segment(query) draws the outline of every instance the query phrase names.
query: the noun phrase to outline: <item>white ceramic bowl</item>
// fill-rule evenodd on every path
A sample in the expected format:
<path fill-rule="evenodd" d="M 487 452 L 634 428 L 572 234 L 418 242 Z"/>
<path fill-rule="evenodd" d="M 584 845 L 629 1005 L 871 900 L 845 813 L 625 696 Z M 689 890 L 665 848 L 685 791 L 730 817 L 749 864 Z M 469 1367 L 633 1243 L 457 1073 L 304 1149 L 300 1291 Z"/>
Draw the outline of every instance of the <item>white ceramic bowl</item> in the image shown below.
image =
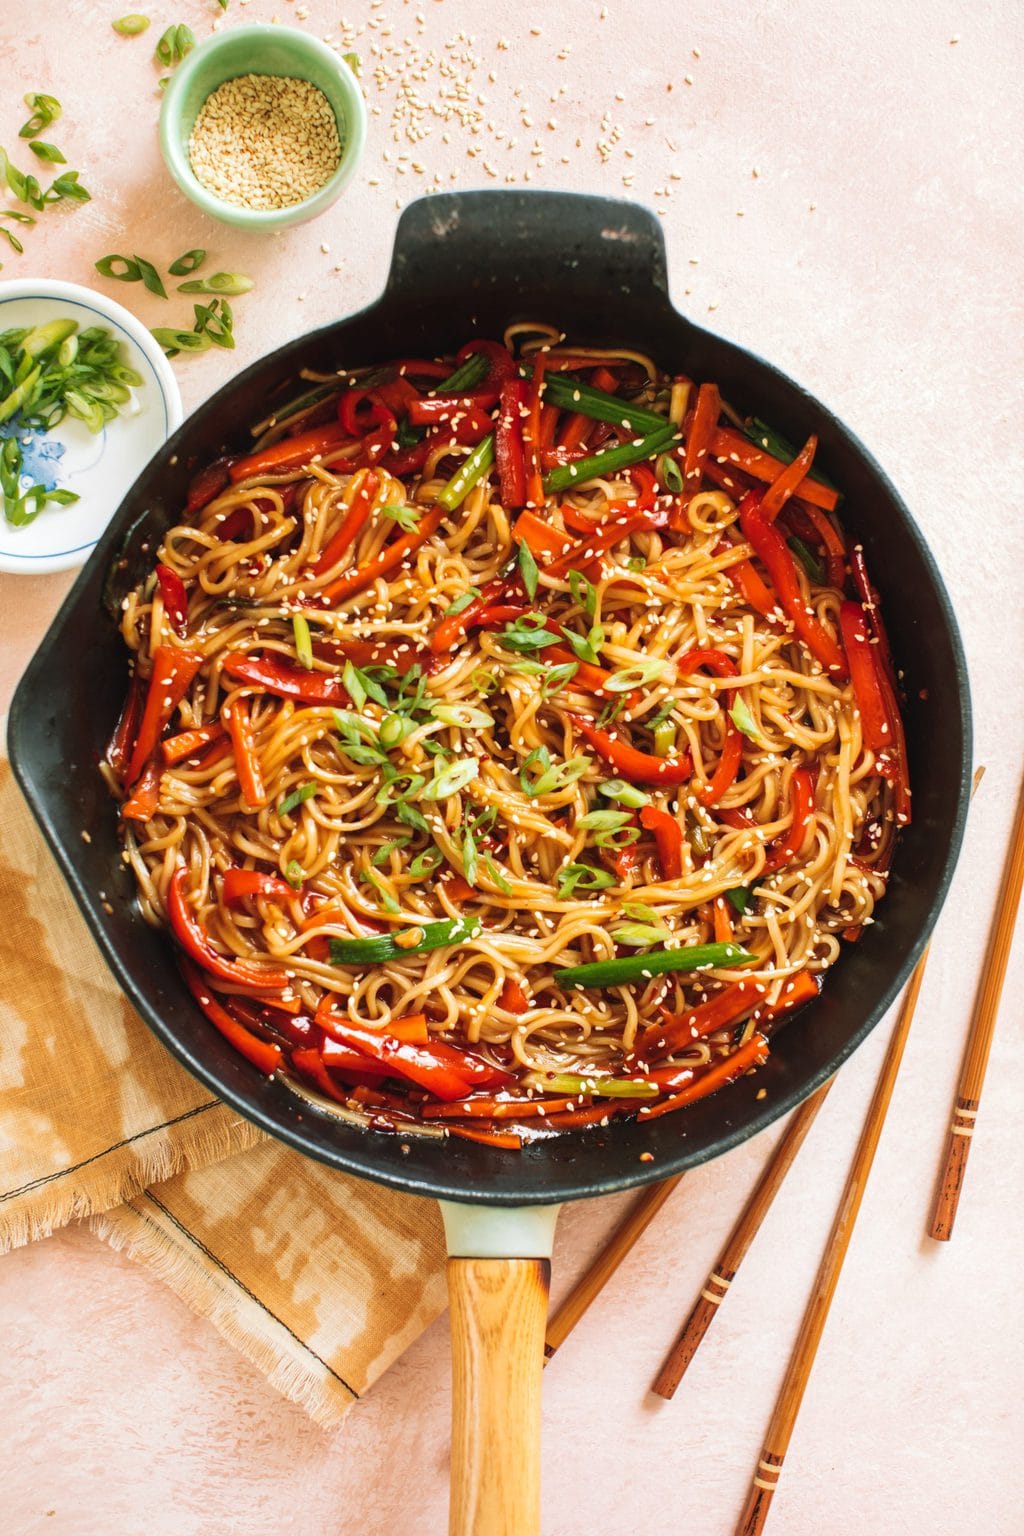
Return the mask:
<path fill-rule="evenodd" d="M 22 442 L 26 470 L 32 482 L 74 490 L 81 499 L 66 507 L 51 503 L 25 528 L 12 527 L 0 512 L 0 572 L 39 575 L 82 566 L 124 496 L 152 455 L 181 423 L 183 414 L 179 390 L 170 365 L 146 327 L 118 303 L 81 285 L 47 279 L 26 279 L 0 282 L 0 332 L 62 318 L 77 320 L 81 329 L 100 324 L 121 340 L 123 360 L 141 376 L 144 383 L 133 391 L 133 401 L 98 434 L 91 434 L 83 423 L 69 416 L 49 434 L 17 434 Z M 1 423 L 0 438 L 10 435 L 11 423 Z"/>

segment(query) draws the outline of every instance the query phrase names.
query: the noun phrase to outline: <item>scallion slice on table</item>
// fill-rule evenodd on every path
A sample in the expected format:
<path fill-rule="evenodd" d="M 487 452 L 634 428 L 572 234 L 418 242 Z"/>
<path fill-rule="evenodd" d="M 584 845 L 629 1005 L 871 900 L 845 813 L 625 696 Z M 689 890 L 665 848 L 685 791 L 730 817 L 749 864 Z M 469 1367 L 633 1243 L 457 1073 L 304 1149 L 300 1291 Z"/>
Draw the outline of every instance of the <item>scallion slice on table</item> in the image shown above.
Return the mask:
<path fill-rule="evenodd" d="M 43 93 L 28 93 L 23 98 L 32 115 L 19 131 L 19 137 L 26 139 L 34 139 L 47 127 L 62 115 L 61 103 L 54 97 Z"/>
<path fill-rule="evenodd" d="M 248 292 L 255 286 L 252 278 L 240 273 L 218 272 L 205 279 L 195 279 L 178 284 L 178 291 L 185 293 L 197 293 L 239 296 Z"/>
<path fill-rule="evenodd" d="M 29 149 L 41 160 L 47 163 L 55 163 L 66 164 L 66 158 L 57 146 L 38 140 L 33 140 L 29 142 Z"/>
<path fill-rule="evenodd" d="M 670 949 L 662 949 L 556 970 L 554 981 L 563 988 L 614 986 L 647 979 L 655 975 L 677 972 L 691 972 L 698 969 L 724 969 L 746 964 L 755 958 L 749 951 L 732 943 L 709 943 Z"/>
<path fill-rule="evenodd" d="M 131 13 L 112 22 L 111 24 L 114 31 L 123 36 L 136 36 L 147 30 L 151 23 L 148 16 L 138 13 Z"/>
<path fill-rule="evenodd" d="M 206 254 L 205 248 L 194 248 L 186 252 L 169 264 L 168 271 L 172 276 L 186 276 L 197 270 L 205 260 Z"/>
<path fill-rule="evenodd" d="M 548 493 L 560 492 L 600 476 L 605 476 L 657 456 L 668 448 L 676 439 L 676 427 L 660 418 L 663 424 L 642 439 L 599 451 L 595 454 L 569 464 L 558 466 L 544 476 L 544 490 Z"/>
<path fill-rule="evenodd" d="M 357 939 L 329 939 L 329 952 L 331 964 L 370 964 L 393 960 L 470 940 L 478 936 L 482 928 L 481 920 L 473 918 L 458 918 L 414 924 L 408 928 L 389 934 Z"/>

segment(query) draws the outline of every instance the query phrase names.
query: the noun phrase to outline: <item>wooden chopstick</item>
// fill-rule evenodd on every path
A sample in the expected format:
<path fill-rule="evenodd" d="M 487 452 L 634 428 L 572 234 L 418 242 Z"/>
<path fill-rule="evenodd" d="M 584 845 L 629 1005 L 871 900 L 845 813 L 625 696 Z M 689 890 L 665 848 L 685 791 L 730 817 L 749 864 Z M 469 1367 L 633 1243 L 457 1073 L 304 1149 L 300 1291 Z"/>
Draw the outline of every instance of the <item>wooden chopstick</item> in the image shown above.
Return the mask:
<path fill-rule="evenodd" d="M 838 1208 L 763 1445 L 748 1498 L 736 1530 L 738 1536 L 758 1536 L 765 1523 L 850 1242 L 893 1091 L 921 987 L 928 954 L 926 949 L 911 977 Z"/>
<path fill-rule="evenodd" d="M 1024 878 L 1024 783 L 1022 785 L 1011 843 L 1003 878 L 1000 899 L 986 957 L 982 983 L 971 1022 L 930 1230 L 931 1238 L 947 1242 L 952 1235 L 993 1038 Z"/>
<path fill-rule="evenodd" d="M 625 1218 L 616 1229 L 608 1244 L 548 1321 L 545 1338 L 545 1365 L 549 1362 L 682 1179 L 681 1174 L 651 1186 L 636 1200 Z"/>
<path fill-rule="evenodd" d="M 658 1395 L 671 1399 L 725 1296 L 738 1269 L 751 1245 L 832 1085 L 830 1079 L 796 1109 L 708 1276 L 675 1344 L 666 1359 L 651 1389 Z"/>

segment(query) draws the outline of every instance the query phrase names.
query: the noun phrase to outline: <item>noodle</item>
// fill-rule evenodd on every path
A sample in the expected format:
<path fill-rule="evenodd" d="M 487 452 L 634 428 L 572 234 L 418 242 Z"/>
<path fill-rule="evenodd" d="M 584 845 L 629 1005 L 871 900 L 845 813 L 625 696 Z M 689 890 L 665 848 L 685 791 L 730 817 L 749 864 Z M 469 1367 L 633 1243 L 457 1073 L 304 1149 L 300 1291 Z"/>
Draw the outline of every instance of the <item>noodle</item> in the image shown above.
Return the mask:
<path fill-rule="evenodd" d="M 895 829 L 910 813 L 898 717 L 879 720 L 869 651 L 859 663 L 847 626 L 881 622 L 814 567 L 816 536 L 797 490 L 730 455 L 728 490 L 708 449 L 693 462 L 703 392 L 632 349 L 573 349 L 556 330 L 531 323 L 509 328 L 504 344 L 479 343 L 485 378 L 448 396 L 432 361 L 331 378 L 258 424 L 255 453 L 228 466 L 162 541 L 156 572 L 124 599 L 121 628 L 134 660 L 133 690 L 103 773 L 121 797 L 125 845 L 146 922 L 173 928 L 193 995 L 250 1059 L 383 1130 L 435 1121 L 468 1136 L 511 1127 L 522 1139 L 552 1134 L 607 1100 L 608 1117 L 690 1102 L 709 1068 L 754 1040 L 762 1061 L 772 1021 L 812 997 L 845 938 L 856 938 L 884 894 Z M 514 469 L 547 474 L 656 431 L 630 426 L 629 410 L 680 428 L 658 461 L 588 474 L 538 501 L 510 493 Z M 546 372 L 583 391 L 564 406 L 530 399 L 531 362 L 543 354 Z M 564 1108 L 517 1125 L 514 1101 L 548 1094 Z M 712 945 L 696 971 L 673 968 L 681 952 Z M 601 964 L 603 981 L 555 974 Z M 499 462 L 475 463 L 492 438 Z M 803 613 L 786 606 L 784 575 Z M 450 368 L 474 362 L 472 343 Z"/>

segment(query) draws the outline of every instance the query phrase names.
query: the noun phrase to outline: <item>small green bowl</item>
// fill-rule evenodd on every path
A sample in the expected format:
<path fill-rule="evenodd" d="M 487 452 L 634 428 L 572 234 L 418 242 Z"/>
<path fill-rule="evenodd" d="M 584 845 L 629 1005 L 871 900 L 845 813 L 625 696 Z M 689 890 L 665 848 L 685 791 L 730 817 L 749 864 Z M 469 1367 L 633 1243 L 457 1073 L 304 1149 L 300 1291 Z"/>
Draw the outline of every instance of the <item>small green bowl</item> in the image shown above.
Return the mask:
<path fill-rule="evenodd" d="M 272 231 L 316 217 L 335 201 L 352 176 L 362 154 L 366 133 L 366 108 L 356 78 L 347 64 L 323 42 L 298 29 L 275 25 L 249 24 L 222 31 L 196 47 L 174 71 L 165 92 L 160 115 L 160 144 L 165 163 L 182 191 L 206 214 L 238 228 L 253 231 Z M 319 88 L 331 103 L 343 150 L 337 170 L 319 191 L 295 205 L 273 210 L 252 210 L 225 201 L 205 188 L 192 171 L 187 148 L 195 121 L 207 97 L 226 81 L 250 73 L 302 79 Z"/>

